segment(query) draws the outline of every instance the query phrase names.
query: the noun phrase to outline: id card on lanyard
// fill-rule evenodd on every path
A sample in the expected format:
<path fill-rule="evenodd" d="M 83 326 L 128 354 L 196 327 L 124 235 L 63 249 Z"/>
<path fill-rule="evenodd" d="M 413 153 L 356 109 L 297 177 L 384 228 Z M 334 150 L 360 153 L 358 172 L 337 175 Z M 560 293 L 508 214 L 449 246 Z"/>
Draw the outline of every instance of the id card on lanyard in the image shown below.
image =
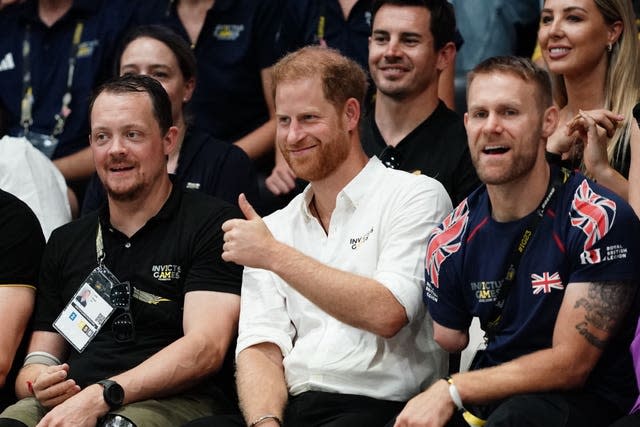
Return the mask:
<path fill-rule="evenodd" d="M 119 305 L 117 299 L 121 299 L 122 295 L 126 294 L 130 297 L 130 286 L 128 282 L 120 282 L 103 263 L 104 257 L 101 228 L 99 223 L 96 238 L 96 247 L 98 266 L 90 273 L 77 290 L 53 324 L 54 328 L 79 352 L 82 352 L 95 337 Z"/>
<path fill-rule="evenodd" d="M 30 128 L 33 123 L 33 110 L 34 98 L 31 75 L 31 30 L 30 25 L 27 25 L 24 39 L 22 52 L 23 60 L 23 97 L 21 103 L 21 124 L 23 128 L 23 136 L 29 140 L 36 148 L 45 154 L 48 158 L 52 158 L 58 143 L 58 136 L 63 132 L 66 121 L 71 112 L 70 105 L 72 98 L 72 87 L 75 70 L 76 60 L 84 26 L 84 22 L 80 21 L 76 24 L 69 56 L 66 89 L 61 101 L 61 107 L 59 112 L 54 117 L 56 123 L 50 135 L 34 132 Z M 39 96 L 45 96 L 43 93 Z"/>

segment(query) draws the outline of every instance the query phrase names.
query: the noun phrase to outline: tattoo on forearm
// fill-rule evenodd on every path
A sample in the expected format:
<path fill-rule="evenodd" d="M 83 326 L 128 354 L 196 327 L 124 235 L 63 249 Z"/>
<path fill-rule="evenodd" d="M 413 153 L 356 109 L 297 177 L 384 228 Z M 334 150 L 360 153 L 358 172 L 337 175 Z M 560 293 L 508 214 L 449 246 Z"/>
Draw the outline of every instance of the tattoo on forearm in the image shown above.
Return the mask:
<path fill-rule="evenodd" d="M 593 335 L 588 330 L 587 322 L 582 322 L 578 324 L 577 323 L 576 328 L 582 336 L 584 336 L 587 341 L 595 347 L 600 349 L 604 349 L 606 343 Z"/>
<path fill-rule="evenodd" d="M 620 319 L 624 317 L 631 303 L 633 294 L 636 289 L 628 282 L 602 282 L 598 283 L 589 283 L 587 296 L 576 301 L 574 308 L 584 308 L 585 312 L 585 316 L 584 320 L 576 325 L 576 329 L 583 335 L 588 342 L 598 348 L 604 348 L 605 341 L 598 338 L 591 332 L 589 331 L 589 327 L 600 330 L 608 335 L 616 328 L 619 323 Z"/>

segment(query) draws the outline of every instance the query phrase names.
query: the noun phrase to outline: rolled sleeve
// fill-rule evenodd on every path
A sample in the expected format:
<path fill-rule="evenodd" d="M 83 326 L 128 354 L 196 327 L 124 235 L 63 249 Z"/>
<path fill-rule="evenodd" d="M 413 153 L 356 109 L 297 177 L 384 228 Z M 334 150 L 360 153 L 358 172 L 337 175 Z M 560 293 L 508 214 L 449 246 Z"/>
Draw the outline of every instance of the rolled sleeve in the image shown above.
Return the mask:
<path fill-rule="evenodd" d="M 273 343 L 279 347 L 284 358 L 291 352 L 295 335 L 295 329 L 288 315 L 284 296 L 279 292 L 273 273 L 265 270 L 246 267 L 243 273 L 240 319 L 239 323 L 239 333 L 236 351 L 236 356 L 243 350 L 254 345 L 266 342 Z"/>
<path fill-rule="evenodd" d="M 388 288 L 401 305 L 405 308 L 408 320 L 411 322 L 425 312 L 422 294 L 424 286 L 425 257 L 427 238 L 432 229 L 438 225 L 452 210 L 451 202 L 443 186 L 438 182 L 425 176 L 419 176 L 420 180 L 403 194 L 399 195 L 394 208 L 390 213 L 389 228 L 386 233 L 374 278 Z"/>

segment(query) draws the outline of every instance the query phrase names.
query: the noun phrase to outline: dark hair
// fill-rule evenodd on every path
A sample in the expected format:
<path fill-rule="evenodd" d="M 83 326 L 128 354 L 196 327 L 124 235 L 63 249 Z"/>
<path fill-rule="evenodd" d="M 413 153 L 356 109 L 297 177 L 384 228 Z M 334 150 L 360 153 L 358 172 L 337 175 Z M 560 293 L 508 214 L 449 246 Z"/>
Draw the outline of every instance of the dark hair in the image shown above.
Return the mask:
<path fill-rule="evenodd" d="M 439 50 L 448 43 L 455 41 L 456 21 L 453 6 L 446 0 L 374 0 L 371 10 L 372 14 L 371 20 L 372 24 L 379 9 L 386 4 L 396 6 L 412 6 L 423 7 L 429 10 L 430 14 L 430 31 L 433 37 L 435 50 Z"/>
<path fill-rule="evenodd" d="M 512 56 L 495 56 L 487 59 L 481 62 L 468 73 L 467 78 L 467 88 L 469 88 L 474 78 L 479 74 L 504 73 L 509 73 L 517 76 L 527 82 L 532 82 L 538 87 L 538 100 L 543 110 L 551 106 L 553 101 L 552 94 L 551 81 L 547 71 L 538 66 L 528 58 Z"/>
<path fill-rule="evenodd" d="M 324 97 L 337 108 L 342 108 L 348 99 L 355 98 L 362 106 L 367 88 L 367 77 L 362 67 L 352 60 L 340 54 L 337 50 L 315 46 L 308 46 L 287 55 L 274 65 L 272 74 L 273 78 L 273 92 L 274 98 L 277 85 L 287 81 L 293 81 L 317 77 L 321 79 Z"/>
<path fill-rule="evenodd" d="M 95 101 L 102 92 L 114 94 L 141 93 L 147 93 L 151 101 L 153 114 L 156 119 L 161 131 L 161 135 L 165 135 L 173 123 L 171 103 L 167 93 L 159 82 L 151 77 L 143 75 L 123 75 L 115 78 L 105 83 L 96 89 L 91 98 L 89 106 L 89 118 L 91 115 Z"/>
<path fill-rule="evenodd" d="M 147 25 L 137 27 L 127 33 L 122 40 L 120 49 L 116 58 L 115 71 L 115 75 L 119 75 L 122 55 L 129 44 L 135 40 L 146 37 L 157 40 L 167 46 L 174 54 L 184 79 L 189 80 L 196 77 L 197 68 L 197 64 L 195 56 L 187 41 L 175 33 L 174 31 L 167 27 L 159 25 Z"/>

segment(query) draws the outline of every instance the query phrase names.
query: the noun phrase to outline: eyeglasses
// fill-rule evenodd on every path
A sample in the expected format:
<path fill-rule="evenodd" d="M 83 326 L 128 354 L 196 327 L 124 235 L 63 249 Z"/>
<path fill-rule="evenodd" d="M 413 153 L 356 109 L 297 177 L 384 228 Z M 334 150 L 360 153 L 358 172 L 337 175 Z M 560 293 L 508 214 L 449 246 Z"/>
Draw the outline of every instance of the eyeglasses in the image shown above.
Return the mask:
<path fill-rule="evenodd" d="M 379 158 L 385 167 L 395 169 L 399 169 L 400 164 L 402 161 L 402 156 L 400 152 L 396 147 L 388 145 L 384 149 L 380 154 Z"/>
<path fill-rule="evenodd" d="M 112 322 L 112 330 L 116 342 L 129 342 L 135 340 L 135 331 L 133 319 L 130 310 L 131 294 L 131 290 L 129 282 L 122 282 L 112 286 L 110 294 L 111 304 L 118 309 L 123 311 L 114 318 Z"/>

